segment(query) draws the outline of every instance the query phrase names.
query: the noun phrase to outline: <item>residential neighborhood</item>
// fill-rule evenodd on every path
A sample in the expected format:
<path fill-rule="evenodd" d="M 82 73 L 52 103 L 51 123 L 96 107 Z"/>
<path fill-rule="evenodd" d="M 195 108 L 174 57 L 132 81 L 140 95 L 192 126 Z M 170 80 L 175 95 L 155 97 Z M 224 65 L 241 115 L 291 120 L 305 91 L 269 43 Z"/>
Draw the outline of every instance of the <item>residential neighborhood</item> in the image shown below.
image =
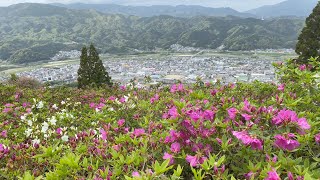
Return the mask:
<path fill-rule="evenodd" d="M 134 57 L 111 59 L 105 60 L 102 58 L 106 68 L 113 80 L 122 84 L 126 84 L 133 81 L 138 85 L 155 84 L 160 83 L 167 84 L 176 82 L 191 83 L 195 83 L 198 78 L 205 82 L 212 82 L 219 80 L 226 83 L 242 81 L 245 82 L 251 82 L 255 80 L 266 82 L 271 82 L 275 80 L 274 70 L 272 64 L 273 60 L 260 58 L 242 57 L 207 56 L 179 55 L 169 55 L 155 58 L 134 56 Z M 58 82 L 71 83 L 77 81 L 77 71 L 80 65 L 76 64 L 70 64 L 65 66 L 40 68 L 29 71 L 18 73 L 17 76 L 25 76 L 34 78 L 42 82 Z M 146 82 L 146 77 L 148 77 L 150 81 Z"/>

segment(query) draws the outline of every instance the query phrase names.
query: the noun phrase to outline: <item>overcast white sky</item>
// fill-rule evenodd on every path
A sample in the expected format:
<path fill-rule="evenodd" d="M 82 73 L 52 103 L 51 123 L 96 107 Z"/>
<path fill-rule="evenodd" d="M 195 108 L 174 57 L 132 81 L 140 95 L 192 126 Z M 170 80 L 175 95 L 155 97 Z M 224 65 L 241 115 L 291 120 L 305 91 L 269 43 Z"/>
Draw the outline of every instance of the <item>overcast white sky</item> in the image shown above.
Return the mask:
<path fill-rule="evenodd" d="M 156 4 L 167 5 L 178 5 L 182 4 L 191 5 L 198 5 L 214 7 L 230 7 L 240 11 L 247 10 L 258 7 L 264 5 L 269 5 L 278 3 L 285 0 L 0 0 L 0 6 L 6 6 L 19 3 L 26 2 L 49 3 L 57 2 L 60 3 L 66 3 L 64 4 L 76 2 L 91 3 L 110 3 L 126 5 L 152 5 Z"/>

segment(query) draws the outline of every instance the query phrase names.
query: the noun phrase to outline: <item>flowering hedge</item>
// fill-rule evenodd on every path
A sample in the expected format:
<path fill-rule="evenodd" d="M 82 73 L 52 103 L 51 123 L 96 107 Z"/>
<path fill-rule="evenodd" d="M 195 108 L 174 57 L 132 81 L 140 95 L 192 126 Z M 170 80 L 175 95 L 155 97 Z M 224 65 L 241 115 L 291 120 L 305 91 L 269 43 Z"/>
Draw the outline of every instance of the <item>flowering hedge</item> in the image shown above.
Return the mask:
<path fill-rule="evenodd" d="M 309 64 L 298 66 L 291 59 L 284 64 L 275 64 L 279 78 L 279 84 L 255 82 L 248 84 L 244 83 L 228 84 L 198 83 L 192 86 L 177 84 L 165 88 L 148 90 L 122 87 L 113 89 L 78 90 L 70 88 L 61 88 L 22 89 L 11 86 L 1 86 L 0 141 L 0 179 L 12 179 L 18 177 L 22 179 L 98 179 L 250 179 L 266 179 L 270 180 L 285 179 L 320 179 L 320 119 L 319 64 L 315 59 L 311 59 Z"/>

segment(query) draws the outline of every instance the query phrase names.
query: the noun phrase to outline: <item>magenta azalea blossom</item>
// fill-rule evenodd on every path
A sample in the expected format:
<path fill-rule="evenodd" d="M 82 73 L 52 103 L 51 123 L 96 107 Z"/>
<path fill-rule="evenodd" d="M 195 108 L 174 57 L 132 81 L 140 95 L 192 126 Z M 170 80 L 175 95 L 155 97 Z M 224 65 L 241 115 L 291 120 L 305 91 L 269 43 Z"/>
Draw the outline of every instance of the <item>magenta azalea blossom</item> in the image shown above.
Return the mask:
<path fill-rule="evenodd" d="M 279 134 L 275 136 L 276 141 L 275 142 L 275 146 L 276 146 L 284 150 L 292 151 L 293 150 L 299 147 L 300 145 L 300 143 L 292 138 L 296 137 L 294 136 L 296 135 L 289 133 L 291 134 L 286 135 L 286 137 L 282 135 L 279 135 Z"/>
<path fill-rule="evenodd" d="M 104 141 L 105 140 L 107 139 L 107 133 L 104 129 L 100 129 L 101 137 Z"/>
<path fill-rule="evenodd" d="M 288 172 L 288 180 L 294 180 L 294 176 L 293 175 L 291 172 Z"/>
<path fill-rule="evenodd" d="M 170 163 L 168 164 L 173 164 L 174 162 L 173 155 L 169 154 L 170 153 L 165 152 L 163 158 L 163 159 L 167 160 L 165 159 L 170 159 Z"/>
<path fill-rule="evenodd" d="M 298 124 L 299 128 L 303 130 L 307 130 L 311 128 L 311 127 L 308 123 L 306 119 L 307 118 L 300 118 L 294 121 L 295 122 Z"/>
<path fill-rule="evenodd" d="M 242 117 L 247 121 L 251 120 L 252 116 L 248 114 L 241 114 Z"/>
<path fill-rule="evenodd" d="M 281 180 L 281 179 L 275 170 L 273 168 L 273 170 L 268 172 L 268 176 L 264 179 L 267 180 Z"/>
<path fill-rule="evenodd" d="M 139 172 L 135 171 L 133 173 L 132 171 L 132 176 L 135 177 L 140 177 L 140 176 Z"/>
<path fill-rule="evenodd" d="M 62 129 L 61 128 L 57 128 L 56 131 L 56 132 L 58 135 L 62 135 Z"/>
<path fill-rule="evenodd" d="M 256 138 L 254 138 L 248 135 L 249 134 L 245 131 L 240 132 L 234 131 L 231 133 L 244 144 L 246 145 L 250 145 L 252 149 L 257 150 L 262 150 L 263 148 L 263 142 L 260 140 Z"/>
<path fill-rule="evenodd" d="M 285 88 L 285 84 L 281 84 L 278 86 L 278 90 L 282 91 L 283 92 Z"/>
<path fill-rule="evenodd" d="M 3 144 L 0 143 L 0 152 L 4 151 L 4 147 Z"/>
<path fill-rule="evenodd" d="M 205 110 L 203 113 L 204 119 L 209 120 L 213 120 L 215 116 L 215 113 L 213 111 L 209 110 Z"/>
<path fill-rule="evenodd" d="M 144 134 L 145 132 L 145 130 L 141 128 L 139 129 L 135 129 L 133 133 L 134 136 L 137 137 L 138 137 Z"/>
<path fill-rule="evenodd" d="M 186 158 L 187 162 L 189 162 L 191 167 L 194 167 L 198 165 L 203 163 L 207 158 L 205 157 L 198 157 L 196 154 L 195 156 L 187 155 Z"/>
<path fill-rule="evenodd" d="M 170 149 L 173 153 L 177 153 L 180 152 L 180 144 L 176 142 L 177 143 L 174 143 L 172 144 Z"/>
<path fill-rule="evenodd" d="M 238 131 L 233 131 L 232 133 L 237 139 L 241 140 L 243 144 L 248 145 L 252 142 L 252 137 L 250 137 L 246 131 L 236 132 Z"/>
<path fill-rule="evenodd" d="M 319 133 L 315 135 L 315 141 L 318 143 L 320 143 L 320 133 Z"/>
<path fill-rule="evenodd" d="M 4 130 L 1 132 L 1 136 L 5 138 L 7 137 L 7 130 Z"/>
<path fill-rule="evenodd" d="M 171 107 L 173 108 L 169 109 L 168 114 L 170 117 L 170 119 L 176 119 L 179 115 L 178 111 L 176 107 Z"/>
<path fill-rule="evenodd" d="M 302 64 L 304 65 L 300 65 L 299 68 L 301 71 L 307 70 L 305 69 L 307 68 L 306 64 Z"/>
<path fill-rule="evenodd" d="M 119 125 L 120 127 L 124 125 L 125 121 L 124 119 L 120 119 L 117 123 L 118 123 L 118 127 Z"/>
<path fill-rule="evenodd" d="M 276 125 L 281 125 L 290 123 L 297 124 L 300 129 L 303 130 L 307 130 L 311 128 L 311 127 L 307 121 L 306 118 L 298 118 L 297 114 L 293 111 L 289 110 L 281 110 L 277 115 L 277 116 L 272 119 L 272 123 Z"/>
<path fill-rule="evenodd" d="M 234 120 L 238 111 L 237 110 L 236 108 L 232 108 L 228 109 L 228 114 L 230 118 Z"/>
<path fill-rule="evenodd" d="M 196 156 L 187 155 L 186 158 L 187 162 L 191 163 L 190 164 L 190 166 L 194 167 L 197 166 L 198 163 L 197 158 Z"/>

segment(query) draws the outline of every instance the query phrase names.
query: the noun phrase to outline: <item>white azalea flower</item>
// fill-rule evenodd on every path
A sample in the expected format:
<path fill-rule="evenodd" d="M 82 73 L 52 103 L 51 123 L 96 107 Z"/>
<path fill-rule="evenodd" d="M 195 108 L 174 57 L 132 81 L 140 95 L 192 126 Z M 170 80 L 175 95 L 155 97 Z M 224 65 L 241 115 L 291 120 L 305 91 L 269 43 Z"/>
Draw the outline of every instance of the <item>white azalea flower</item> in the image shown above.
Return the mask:
<path fill-rule="evenodd" d="M 68 136 L 66 135 L 64 135 L 61 137 L 62 141 L 67 142 L 68 140 Z"/>
<path fill-rule="evenodd" d="M 47 122 L 44 122 L 41 130 L 42 133 L 46 133 L 48 129 L 49 125 Z"/>
<path fill-rule="evenodd" d="M 109 111 L 115 111 L 114 108 L 113 109 L 112 107 L 107 110 Z"/>
<path fill-rule="evenodd" d="M 32 139 L 32 144 L 35 145 L 36 144 L 40 144 L 40 140 L 38 139 L 34 139 L 33 141 Z"/>
<path fill-rule="evenodd" d="M 33 129 L 29 128 L 26 130 L 25 129 L 25 133 L 26 137 L 29 137 L 32 133 Z"/>
<path fill-rule="evenodd" d="M 56 123 L 57 121 L 55 116 L 52 116 L 52 117 L 49 121 L 51 125 L 56 125 Z"/>
<path fill-rule="evenodd" d="M 65 101 L 61 101 L 61 103 L 63 106 L 66 102 Z"/>
<path fill-rule="evenodd" d="M 22 115 L 20 118 L 22 119 L 20 120 L 24 120 L 22 121 L 26 120 L 26 116 Z"/>
<path fill-rule="evenodd" d="M 40 109 L 44 107 L 44 103 L 41 101 L 36 105 L 37 109 Z"/>
<path fill-rule="evenodd" d="M 56 110 L 58 109 L 58 108 L 56 104 L 55 104 L 51 107 Z"/>
<path fill-rule="evenodd" d="M 33 124 L 34 123 L 30 120 L 27 121 L 27 122 L 29 126 L 32 126 Z"/>

